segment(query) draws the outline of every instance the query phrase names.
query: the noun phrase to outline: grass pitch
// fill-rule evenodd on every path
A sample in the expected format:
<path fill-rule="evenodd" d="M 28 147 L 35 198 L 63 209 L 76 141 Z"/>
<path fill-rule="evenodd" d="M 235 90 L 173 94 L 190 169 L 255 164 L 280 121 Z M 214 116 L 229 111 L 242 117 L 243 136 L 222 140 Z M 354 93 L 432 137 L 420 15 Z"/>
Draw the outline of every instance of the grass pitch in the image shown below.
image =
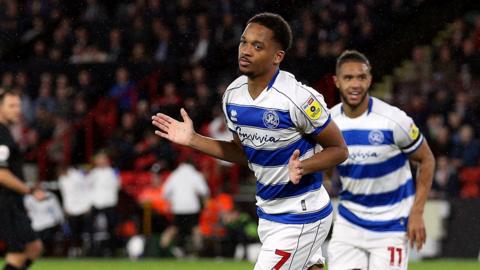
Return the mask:
<path fill-rule="evenodd" d="M 199 269 L 214 270 L 244 270 L 253 269 L 253 264 L 241 261 L 207 259 L 193 260 L 185 260 L 181 261 L 168 259 L 147 259 L 136 261 L 131 261 L 124 259 L 42 259 L 34 264 L 31 270 L 129 270 L 133 269 L 152 270 L 156 269 L 167 270 L 195 270 Z M 480 270 L 480 262 L 472 260 L 444 260 L 436 260 L 413 263 L 409 264 L 409 270 L 449 270 L 453 269 L 464 270 Z"/>

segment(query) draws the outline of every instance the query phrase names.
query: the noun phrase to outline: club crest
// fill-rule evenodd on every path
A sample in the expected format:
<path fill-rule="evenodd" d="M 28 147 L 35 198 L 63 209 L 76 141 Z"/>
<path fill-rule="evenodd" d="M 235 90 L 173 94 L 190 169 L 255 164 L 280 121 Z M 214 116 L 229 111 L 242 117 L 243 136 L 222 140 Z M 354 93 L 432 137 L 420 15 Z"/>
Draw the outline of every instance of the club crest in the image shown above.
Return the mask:
<path fill-rule="evenodd" d="M 379 145 L 383 143 L 384 141 L 384 135 L 382 131 L 378 130 L 373 130 L 369 132 L 368 137 L 368 141 L 369 139 L 370 144 L 375 145 Z"/>
<path fill-rule="evenodd" d="M 272 129 L 276 128 L 279 124 L 279 119 L 278 115 L 275 111 L 271 110 L 268 110 L 264 112 L 263 117 L 263 122 L 266 128 Z"/>

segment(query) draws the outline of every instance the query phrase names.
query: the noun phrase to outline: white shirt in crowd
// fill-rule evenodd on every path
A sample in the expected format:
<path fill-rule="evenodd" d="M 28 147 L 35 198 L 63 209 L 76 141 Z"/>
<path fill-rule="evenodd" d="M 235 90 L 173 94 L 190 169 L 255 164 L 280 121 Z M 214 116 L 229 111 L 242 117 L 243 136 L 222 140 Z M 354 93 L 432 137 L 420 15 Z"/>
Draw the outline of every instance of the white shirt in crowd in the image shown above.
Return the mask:
<path fill-rule="evenodd" d="M 120 187 L 120 181 L 118 176 L 115 172 L 113 168 L 109 167 L 96 167 L 90 171 L 87 177 L 89 183 L 92 190 L 91 194 L 92 198 L 92 203 L 95 208 L 99 209 L 103 209 L 116 206 L 118 201 L 118 194 Z"/>
<path fill-rule="evenodd" d="M 195 169 L 193 165 L 184 163 L 178 166 L 167 179 L 164 186 L 163 195 L 171 204 L 173 214 L 195 214 L 199 212 L 201 208 L 200 201 L 200 197 L 204 197 L 209 195 L 209 190 L 203 175 Z"/>
<path fill-rule="evenodd" d="M 74 216 L 85 214 L 91 209 L 92 203 L 91 194 L 88 182 L 84 174 L 80 170 L 73 168 L 69 168 L 66 174 L 59 177 L 59 184 L 60 190 L 63 200 L 63 204 L 66 214 Z"/>
<path fill-rule="evenodd" d="M 55 226 L 60 224 L 64 222 L 64 217 L 62 209 L 60 204 L 56 196 L 52 193 L 48 191 L 45 191 L 46 195 L 46 199 L 40 201 L 35 199 L 33 195 L 26 195 L 24 198 L 24 204 L 30 218 L 32 222 L 32 227 L 36 232 L 41 231 Z"/>

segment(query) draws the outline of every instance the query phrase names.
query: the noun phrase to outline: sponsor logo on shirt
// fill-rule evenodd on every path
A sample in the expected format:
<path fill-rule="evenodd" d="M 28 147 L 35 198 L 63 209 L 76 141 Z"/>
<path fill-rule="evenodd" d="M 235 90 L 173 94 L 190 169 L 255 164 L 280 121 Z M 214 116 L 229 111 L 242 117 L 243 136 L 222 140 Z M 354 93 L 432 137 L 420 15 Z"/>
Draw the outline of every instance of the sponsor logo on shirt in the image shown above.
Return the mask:
<path fill-rule="evenodd" d="M 370 158 L 376 158 L 380 155 L 377 152 L 367 151 L 368 152 L 358 151 L 356 152 L 349 152 L 349 159 L 354 161 L 357 162 L 364 161 Z"/>
<path fill-rule="evenodd" d="M 307 101 L 302 107 L 304 111 L 310 119 L 315 120 L 319 119 L 322 113 L 322 108 L 318 101 L 316 100 L 312 97 L 310 97 Z"/>
<path fill-rule="evenodd" d="M 369 132 L 368 139 L 370 143 L 370 144 L 375 145 L 379 145 L 383 143 L 384 141 L 384 136 L 382 131 L 378 130 L 373 130 Z"/>
<path fill-rule="evenodd" d="M 266 128 L 272 129 L 276 128 L 279 124 L 279 117 L 276 112 L 272 110 L 267 110 L 269 111 L 265 111 L 263 115 L 263 122 Z"/>
<path fill-rule="evenodd" d="M 241 141 L 241 142 L 248 141 L 252 142 L 253 145 L 257 147 L 262 146 L 269 142 L 274 143 L 278 142 L 280 139 L 272 136 L 266 135 L 260 135 L 257 133 L 251 133 L 243 131 L 242 132 L 242 128 L 237 126 L 236 131 Z"/>

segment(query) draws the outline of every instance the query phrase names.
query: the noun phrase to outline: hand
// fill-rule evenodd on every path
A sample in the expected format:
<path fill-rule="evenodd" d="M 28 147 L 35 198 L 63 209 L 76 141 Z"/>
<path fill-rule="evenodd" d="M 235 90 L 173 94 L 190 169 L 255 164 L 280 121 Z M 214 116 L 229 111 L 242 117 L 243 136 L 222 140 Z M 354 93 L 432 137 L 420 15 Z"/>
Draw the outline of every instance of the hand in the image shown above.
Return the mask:
<path fill-rule="evenodd" d="M 195 132 L 193 128 L 193 123 L 186 111 L 182 108 L 180 111 L 183 119 L 183 122 L 178 121 L 164 114 L 160 113 L 152 116 L 152 124 L 161 130 L 155 131 L 155 134 L 159 136 L 167 139 L 175 143 L 182 145 L 189 146 L 191 142 Z"/>
<path fill-rule="evenodd" d="M 415 213 L 411 213 L 409 217 L 409 219 L 407 229 L 407 236 L 410 242 L 410 247 L 413 248 L 415 244 L 417 248 L 417 251 L 420 251 L 425 243 L 426 239 L 426 231 L 422 214 Z"/>
<path fill-rule="evenodd" d="M 34 189 L 32 192 L 33 197 L 38 201 L 41 201 L 47 199 L 47 195 L 43 190 L 36 188 L 38 189 Z"/>
<path fill-rule="evenodd" d="M 300 154 L 300 150 L 296 149 L 293 153 L 290 159 L 288 164 L 289 176 L 290 181 L 295 184 L 298 184 L 300 180 L 303 175 L 303 167 L 302 163 L 299 159 Z"/>

